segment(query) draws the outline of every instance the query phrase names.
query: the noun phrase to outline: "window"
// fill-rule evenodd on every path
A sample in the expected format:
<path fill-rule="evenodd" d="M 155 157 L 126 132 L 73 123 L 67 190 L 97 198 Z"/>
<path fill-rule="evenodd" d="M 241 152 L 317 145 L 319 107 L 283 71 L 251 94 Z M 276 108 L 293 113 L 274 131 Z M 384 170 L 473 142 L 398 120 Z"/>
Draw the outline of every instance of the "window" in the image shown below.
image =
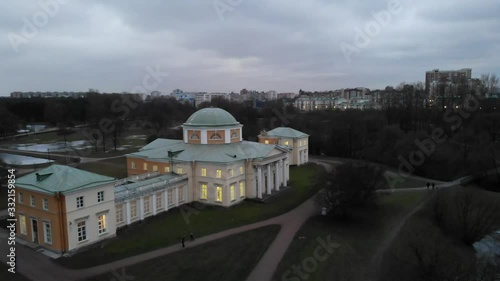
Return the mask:
<path fill-rule="evenodd" d="M 189 139 L 192 140 L 199 140 L 199 137 L 196 132 L 192 132 L 194 133 L 191 133 Z"/>
<path fill-rule="evenodd" d="M 230 177 L 233 177 L 234 176 L 234 172 L 233 169 L 229 169 L 229 173 Z"/>
<path fill-rule="evenodd" d="M 122 223 L 123 221 L 123 205 L 120 205 L 116 210 L 116 222 L 118 223 Z"/>
<path fill-rule="evenodd" d="M 202 168 L 201 171 L 201 176 L 202 176 L 206 177 L 207 175 L 207 169 L 206 168 Z"/>
<path fill-rule="evenodd" d="M 77 204 L 77 208 L 81 208 L 84 207 L 84 197 L 82 196 L 78 197 L 76 199 Z"/>
<path fill-rule="evenodd" d="M 171 189 L 172 190 L 168 190 L 167 194 L 168 198 L 168 206 L 172 205 L 173 203 L 173 190 Z"/>
<path fill-rule="evenodd" d="M 222 140 L 222 138 L 220 134 L 218 133 L 213 134 L 210 138 L 210 140 Z"/>
<path fill-rule="evenodd" d="M 216 177 L 218 178 L 222 178 L 222 170 L 218 169 L 217 171 L 216 169 Z"/>
<path fill-rule="evenodd" d="M 244 182 L 240 182 L 239 186 L 240 188 L 240 197 L 245 197 L 245 184 Z"/>
<path fill-rule="evenodd" d="M 184 187 L 179 187 L 178 190 L 178 202 L 183 202 L 184 200 Z"/>
<path fill-rule="evenodd" d="M 97 202 L 103 202 L 104 200 L 104 191 L 99 191 L 97 194 Z"/>
<path fill-rule="evenodd" d="M 235 199 L 235 186 L 233 185 L 230 186 L 230 191 L 231 201 L 234 201 Z"/>
<path fill-rule="evenodd" d="M 216 187 L 216 201 L 218 202 L 222 202 L 222 187 Z"/>
<path fill-rule="evenodd" d="M 78 242 L 81 242 L 87 240 L 87 234 L 86 225 L 86 221 L 81 221 L 77 223 L 77 230 Z"/>
<path fill-rule="evenodd" d="M 201 187 L 201 199 L 202 199 L 206 200 L 208 196 L 207 195 L 207 186 L 206 184 L 202 184 Z"/>
<path fill-rule="evenodd" d="M 21 214 L 19 215 L 20 227 L 20 233 L 25 235 L 27 234 L 26 221 L 26 216 Z"/>
<path fill-rule="evenodd" d="M 233 139 L 238 138 L 238 133 L 239 132 L 235 131 L 231 134 L 231 138 Z"/>
<path fill-rule="evenodd" d="M 181 168 L 177 168 L 177 174 L 182 174 L 183 173 L 183 169 Z"/>
<path fill-rule="evenodd" d="M 244 173 L 244 168 L 242 165 L 240 168 L 240 175 L 243 175 Z"/>
<path fill-rule="evenodd" d="M 265 140 L 265 144 L 269 144 L 269 140 Z"/>
<path fill-rule="evenodd" d="M 98 232 L 99 234 L 103 234 L 106 233 L 106 224 L 107 226 L 106 219 L 106 215 L 102 215 L 98 216 Z"/>
<path fill-rule="evenodd" d="M 51 224 L 48 222 L 43 222 L 44 230 L 44 242 L 48 244 L 52 244 L 52 239 Z"/>
<path fill-rule="evenodd" d="M 30 195 L 30 204 L 33 208 L 35 205 L 35 197 L 32 195 Z"/>
<path fill-rule="evenodd" d="M 147 163 L 143 163 L 143 170 L 146 170 L 144 171 L 148 170 L 148 164 Z"/>
<path fill-rule="evenodd" d="M 170 171 L 170 167 L 168 166 L 167 166 L 164 168 L 164 172 L 167 173 L 171 172 Z"/>
<path fill-rule="evenodd" d="M 130 202 L 130 217 L 133 218 L 137 217 L 137 201 L 135 200 Z"/>
<path fill-rule="evenodd" d="M 153 172 L 159 171 L 158 170 L 158 166 L 157 165 L 153 165 Z"/>
<path fill-rule="evenodd" d="M 21 203 L 25 202 L 24 201 L 24 197 L 22 192 L 19 192 L 18 202 Z"/>
<path fill-rule="evenodd" d="M 157 193 L 156 196 L 156 207 L 157 209 L 161 209 L 163 207 L 162 202 L 162 193 Z"/>
<path fill-rule="evenodd" d="M 289 145 L 289 141 L 285 141 L 284 144 L 284 145 L 288 146 Z"/>
<path fill-rule="evenodd" d="M 136 169 L 136 162 L 135 161 L 131 161 L 131 169 Z"/>
<path fill-rule="evenodd" d="M 42 205 L 44 210 L 48 210 L 48 199 L 47 198 L 43 198 L 43 205 Z"/>
<path fill-rule="evenodd" d="M 146 214 L 150 213 L 150 203 L 149 196 L 143 198 L 144 213 Z"/>

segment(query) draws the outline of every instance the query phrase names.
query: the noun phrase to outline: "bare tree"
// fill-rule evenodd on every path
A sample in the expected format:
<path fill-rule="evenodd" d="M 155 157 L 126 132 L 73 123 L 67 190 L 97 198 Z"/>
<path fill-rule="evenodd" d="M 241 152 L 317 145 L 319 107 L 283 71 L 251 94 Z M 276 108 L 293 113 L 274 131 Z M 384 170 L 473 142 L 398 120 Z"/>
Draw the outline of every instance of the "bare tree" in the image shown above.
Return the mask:
<path fill-rule="evenodd" d="M 498 85 L 500 79 L 499 78 L 496 74 L 490 73 L 486 74 L 482 74 L 480 79 L 486 96 L 489 96 L 494 93 Z"/>

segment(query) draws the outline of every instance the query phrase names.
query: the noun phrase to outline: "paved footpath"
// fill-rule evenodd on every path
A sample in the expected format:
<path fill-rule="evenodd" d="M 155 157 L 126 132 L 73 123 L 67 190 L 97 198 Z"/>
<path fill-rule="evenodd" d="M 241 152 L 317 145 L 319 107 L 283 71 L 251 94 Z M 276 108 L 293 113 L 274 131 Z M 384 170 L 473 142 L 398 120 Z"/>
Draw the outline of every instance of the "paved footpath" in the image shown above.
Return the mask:
<path fill-rule="evenodd" d="M 305 221 L 312 216 L 319 214 L 319 209 L 315 204 L 313 197 L 287 213 L 267 220 L 235 228 L 198 238 L 195 242 L 187 243 L 188 248 L 236 234 L 265 226 L 276 224 L 282 226 L 280 231 L 262 258 L 246 280 L 251 281 L 267 281 L 271 279 L 276 269 L 287 250 L 295 235 Z M 106 264 L 90 268 L 77 270 L 68 269 L 56 264 L 48 257 L 24 246 L 18 244 L 16 248 L 16 254 L 18 261 L 18 271 L 33 281 L 45 281 L 64 280 L 66 281 L 81 280 L 132 265 L 179 251 L 183 249 L 179 244 L 130 257 Z M 6 254 L 9 249 L 5 240 L 8 236 L 7 229 L 0 229 L 0 262 L 7 262 Z M 342 163 L 342 160 L 310 160 L 323 166 L 328 170 L 332 170 L 331 165 Z M 425 189 L 425 187 L 415 189 L 399 189 L 393 191 L 409 191 Z M 451 185 L 457 183 L 460 179 L 445 185 Z"/>

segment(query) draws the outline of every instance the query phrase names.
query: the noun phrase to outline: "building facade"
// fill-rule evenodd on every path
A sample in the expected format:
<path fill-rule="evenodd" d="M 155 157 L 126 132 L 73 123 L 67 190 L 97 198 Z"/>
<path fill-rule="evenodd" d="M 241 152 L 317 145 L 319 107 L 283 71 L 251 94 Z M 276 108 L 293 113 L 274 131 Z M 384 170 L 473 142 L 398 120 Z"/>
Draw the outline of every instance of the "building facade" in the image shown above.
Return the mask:
<path fill-rule="evenodd" d="M 289 178 L 289 149 L 279 145 L 269 145 L 261 143 L 245 141 L 242 138 L 242 125 L 228 112 L 218 108 L 204 108 L 194 113 L 183 125 L 183 140 L 158 139 L 147 145 L 135 153 L 127 154 L 127 166 L 129 176 L 138 175 L 150 172 L 158 172 L 162 174 L 172 173 L 188 176 L 186 202 L 197 201 L 205 203 L 229 207 L 242 201 L 246 198 L 255 198 L 259 199 L 278 191 L 287 185 Z"/>
<path fill-rule="evenodd" d="M 289 154 L 290 164 L 299 166 L 308 163 L 308 141 L 309 135 L 288 127 L 279 127 L 267 132 L 263 130 L 258 137 L 259 143 L 279 145 L 289 148 Z"/>

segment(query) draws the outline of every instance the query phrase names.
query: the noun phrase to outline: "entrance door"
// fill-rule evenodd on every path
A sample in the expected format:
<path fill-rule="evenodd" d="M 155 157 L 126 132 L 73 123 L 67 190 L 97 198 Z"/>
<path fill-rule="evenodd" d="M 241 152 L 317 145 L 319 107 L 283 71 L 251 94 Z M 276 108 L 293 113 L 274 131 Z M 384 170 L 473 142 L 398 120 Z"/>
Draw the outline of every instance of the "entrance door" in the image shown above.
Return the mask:
<path fill-rule="evenodd" d="M 37 244 L 39 243 L 38 240 L 38 225 L 37 220 L 32 218 L 31 220 L 32 226 L 32 241 Z"/>

